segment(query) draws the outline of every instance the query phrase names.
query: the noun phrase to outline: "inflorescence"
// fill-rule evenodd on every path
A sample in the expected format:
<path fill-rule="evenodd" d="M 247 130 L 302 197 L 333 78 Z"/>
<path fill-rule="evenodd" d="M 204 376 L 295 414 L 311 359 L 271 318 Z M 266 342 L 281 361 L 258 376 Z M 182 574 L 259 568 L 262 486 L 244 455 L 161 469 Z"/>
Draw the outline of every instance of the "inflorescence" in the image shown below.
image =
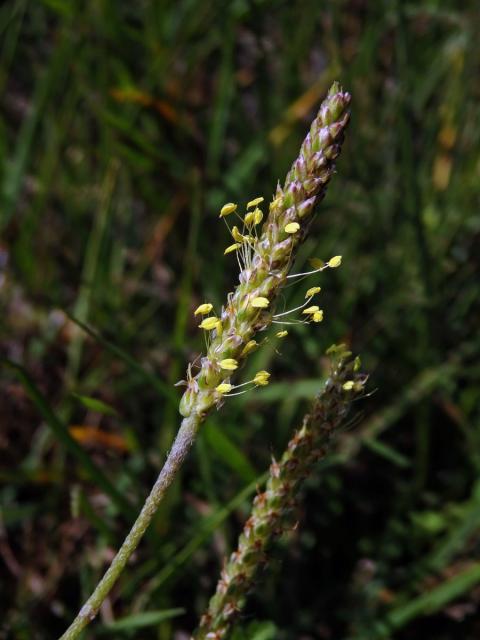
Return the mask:
<path fill-rule="evenodd" d="M 235 621 L 244 607 L 247 596 L 254 586 L 260 569 L 268 563 L 271 553 L 271 544 L 275 539 L 296 526 L 298 514 L 296 508 L 299 492 L 304 481 L 314 471 L 316 462 L 325 457 L 332 442 L 343 427 L 353 401 L 365 395 L 366 376 L 360 372 L 360 358 L 353 358 L 345 345 L 333 345 L 326 351 L 331 363 L 330 374 L 299 429 L 295 432 L 281 458 L 272 462 L 265 489 L 255 497 L 250 515 L 239 538 L 237 548 L 225 562 L 216 590 L 191 640 L 220 640 L 227 638 Z"/>
<path fill-rule="evenodd" d="M 212 406 L 220 406 L 226 396 L 234 395 L 239 387 L 252 387 L 268 385 L 269 377 L 266 372 L 258 372 L 253 379 L 241 385 L 231 383 L 231 375 L 248 355 L 260 346 L 255 339 L 256 334 L 267 329 L 271 324 L 292 325 L 300 323 L 320 323 L 324 318 L 323 310 L 311 301 L 321 291 L 319 286 L 309 287 L 304 304 L 298 308 L 275 314 L 276 300 L 281 289 L 292 279 L 299 280 L 327 269 L 341 266 L 341 256 L 335 256 L 325 263 L 317 259 L 312 262 L 313 269 L 308 272 L 289 274 L 297 251 L 308 232 L 315 208 L 325 195 L 326 188 L 335 170 L 335 160 L 339 155 L 349 117 L 350 94 L 343 91 L 338 83 L 334 82 L 318 113 L 285 180 L 283 187 L 279 184 L 265 216 L 261 207 L 265 198 L 257 197 L 248 202 L 242 216 L 238 211 L 238 203 L 227 203 L 221 209 L 218 216 L 225 221 L 233 241 L 225 250 L 225 254 L 235 254 L 240 271 L 238 285 L 227 297 L 227 303 L 215 314 L 212 303 L 204 302 L 194 312 L 202 318 L 199 326 L 205 333 L 207 349 L 196 374 L 192 376 L 192 365 L 188 370 L 188 380 L 179 382 L 187 387 L 180 403 L 180 413 L 185 417 L 202 421 Z M 276 338 L 284 338 L 289 334 L 285 328 L 276 332 Z M 229 219 L 234 219 L 237 224 L 229 225 Z"/>
<path fill-rule="evenodd" d="M 261 237 L 258 233 L 258 225 L 263 221 L 264 213 L 258 206 L 264 201 L 264 197 L 257 197 L 247 203 L 243 218 L 238 212 L 238 204 L 229 202 L 221 208 L 219 216 L 224 220 L 228 230 L 235 242 L 226 247 L 224 255 L 235 253 L 241 274 L 245 274 L 252 271 L 258 258 L 257 247 Z M 312 286 L 305 292 L 305 302 L 301 305 L 281 313 L 271 314 L 271 324 L 292 325 L 323 322 L 325 312 L 317 305 L 309 304 L 321 291 L 321 286 Z M 239 361 L 234 358 L 225 358 L 217 361 L 218 368 L 227 376 L 214 389 L 219 396 L 233 396 L 248 392 L 251 388 L 238 392 L 231 392 L 248 385 L 265 386 L 269 384 L 270 374 L 266 371 L 259 371 L 252 380 L 236 385 L 230 383 L 229 374 L 239 368 Z M 211 331 L 220 336 L 223 331 L 222 318 L 216 315 L 213 304 L 203 303 L 194 310 L 194 315 L 203 317 L 198 327 L 206 332 L 207 351 L 211 344 Z M 342 262 L 342 256 L 335 256 L 326 262 L 315 258 L 311 261 L 316 268 L 307 272 L 287 275 L 287 279 L 304 278 L 321 272 L 326 269 L 339 267 Z M 248 304 L 254 309 L 270 309 L 270 300 L 263 296 L 251 297 Z M 301 225 L 297 222 L 288 222 L 284 228 L 284 233 L 292 235 L 299 232 Z M 242 358 L 260 346 L 255 340 L 250 340 L 241 351 Z M 232 215 L 236 216 L 239 225 L 230 226 L 226 218 Z M 281 339 L 288 335 L 288 329 L 275 332 L 275 337 Z M 302 318 L 283 320 L 288 316 L 301 311 Z M 269 207 L 273 207 L 275 200 Z"/>

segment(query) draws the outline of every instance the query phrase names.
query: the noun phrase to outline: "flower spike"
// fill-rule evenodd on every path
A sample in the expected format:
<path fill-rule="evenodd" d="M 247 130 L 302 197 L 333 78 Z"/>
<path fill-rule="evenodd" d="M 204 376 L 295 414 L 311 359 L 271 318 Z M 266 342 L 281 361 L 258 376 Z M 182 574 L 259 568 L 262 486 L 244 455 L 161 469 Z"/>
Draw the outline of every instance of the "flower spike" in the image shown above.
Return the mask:
<path fill-rule="evenodd" d="M 200 369 L 189 383 L 180 405 L 180 411 L 183 416 L 203 420 L 208 411 L 218 403 L 218 393 L 214 390 L 222 383 L 226 383 L 231 371 L 210 364 L 233 358 L 240 368 L 242 361 L 258 346 L 254 340 L 256 331 L 267 329 L 275 320 L 275 308 L 278 294 L 286 282 L 297 251 L 309 228 L 315 207 L 323 198 L 328 184 L 335 170 L 335 161 L 340 152 L 345 129 L 349 120 L 350 97 L 336 82 L 331 88 L 315 119 L 287 176 L 284 184 L 278 186 L 265 217 L 258 207 L 263 201 L 261 197 L 250 200 L 246 205 L 248 226 L 237 225 L 230 228 L 234 243 L 227 247 L 226 253 L 235 253 L 241 268 L 238 285 L 229 297 L 218 318 L 210 317 L 204 319 L 199 327 L 209 332 L 208 349 Z M 228 202 L 220 211 L 222 217 L 237 213 L 237 204 Z M 318 320 L 318 315 L 306 314 L 305 320 L 296 320 L 293 324 Z M 257 235 L 256 227 L 261 221 L 263 226 Z M 261 377 L 256 379 L 265 382 L 269 378 Z"/>
<path fill-rule="evenodd" d="M 298 513 L 295 508 L 298 498 L 299 491 L 305 479 L 314 472 L 317 461 L 325 457 L 332 442 L 344 423 L 353 401 L 362 397 L 367 380 L 366 376 L 355 372 L 355 365 L 345 351 L 331 357 L 332 366 L 329 378 L 278 461 L 273 459 L 265 489 L 254 498 L 250 515 L 239 538 L 237 548 L 225 562 L 215 593 L 211 599 L 206 613 L 201 619 L 199 627 L 193 635 L 193 640 L 225 639 L 229 637 L 232 626 L 244 607 L 246 598 L 260 575 L 259 568 L 264 568 L 271 556 L 271 543 L 298 522 Z"/>
<path fill-rule="evenodd" d="M 234 238 L 241 246 L 236 253 L 241 269 L 238 286 L 228 297 L 219 317 L 206 317 L 199 326 L 212 334 L 207 341 L 207 351 L 195 376 L 187 376 L 187 388 L 181 399 L 179 409 L 183 419 L 164 466 L 136 521 L 106 573 L 80 611 L 70 627 L 62 636 L 62 640 L 73 640 L 96 615 L 138 544 L 163 498 L 194 443 L 199 429 L 213 407 L 221 405 L 222 395 L 230 390 L 229 372 L 211 365 L 228 358 L 236 359 L 241 364 L 245 357 L 242 352 L 257 332 L 267 329 L 272 323 L 276 300 L 286 281 L 299 247 L 310 227 L 315 208 L 325 195 L 327 185 L 335 171 L 335 162 L 340 153 L 346 127 L 349 120 L 350 95 L 342 90 L 337 82 L 330 89 L 318 112 L 283 185 L 278 185 L 260 234 L 253 236 Z M 225 218 L 236 211 L 237 204 L 228 203 L 220 209 L 220 218 Z M 285 235 L 285 228 L 292 223 L 300 224 L 297 232 Z M 249 304 L 254 299 L 264 299 L 268 303 L 259 307 Z M 266 375 L 256 379 L 262 384 L 269 382 Z M 261 202 L 250 201 L 250 206 L 255 206 Z M 212 637 L 208 631 L 202 638 Z"/>

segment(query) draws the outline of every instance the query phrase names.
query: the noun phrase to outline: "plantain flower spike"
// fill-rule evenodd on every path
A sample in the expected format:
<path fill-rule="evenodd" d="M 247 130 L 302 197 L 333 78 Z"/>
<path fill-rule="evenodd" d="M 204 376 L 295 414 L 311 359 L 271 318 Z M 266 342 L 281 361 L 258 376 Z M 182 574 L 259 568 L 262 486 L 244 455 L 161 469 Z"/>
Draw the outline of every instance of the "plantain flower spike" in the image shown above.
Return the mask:
<path fill-rule="evenodd" d="M 249 517 L 239 538 L 237 547 L 226 561 L 214 594 L 196 632 L 192 635 L 192 640 L 225 639 L 229 636 L 234 624 L 244 608 L 248 594 L 262 575 L 272 553 L 272 543 L 286 531 L 296 528 L 299 514 L 295 508 L 300 489 L 306 478 L 315 471 L 317 461 L 324 458 L 348 415 L 353 401 L 362 397 L 368 378 L 357 370 L 357 360 L 352 360 L 350 353 L 340 345 L 331 354 L 331 369 L 329 377 L 313 404 L 278 461 L 273 460 L 265 489 L 255 497 Z"/>
<path fill-rule="evenodd" d="M 262 224 L 254 234 L 246 236 L 235 226 L 232 233 L 235 244 L 228 248 L 228 252 L 235 252 L 240 264 L 239 282 L 217 319 L 206 318 L 199 327 L 208 331 L 206 355 L 197 374 L 189 379 L 188 385 L 180 404 L 180 412 L 196 430 L 212 408 L 221 404 L 219 386 L 228 383 L 232 372 L 213 365 L 223 360 L 235 359 L 239 368 L 256 344 L 251 343 L 257 333 L 266 329 L 272 324 L 277 296 L 286 282 L 298 249 L 308 233 L 316 206 L 323 199 L 328 184 L 335 170 L 335 162 L 340 152 L 349 115 L 350 94 L 342 90 L 338 83 L 334 83 L 323 103 L 282 186 L 278 185 Z M 221 209 L 220 216 L 225 217 L 236 211 L 236 205 L 230 202 Z M 263 200 L 259 197 L 247 202 L 247 211 L 256 209 Z M 248 220 L 261 220 L 258 212 Z M 269 379 L 260 377 L 263 383 Z"/>
<path fill-rule="evenodd" d="M 169 486 L 186 457 L 206 416 L 213 407 L 222 405 L 223 396 L 235 388 L 230 382 L 231 370 L 222 369 L 217 363 L 230 359 L 235 360 L 240 368 L 248 354 L 256 334 L 267 329 L 274 321 L 276 300 L 286 282 L 298 249 L 308 233 L 315 208 L 325 195 L 326 188 L 335 170 L 335 161 L 339 155 L 349 117 L 350 95 L 342 90 L 338 83 L 333 83 L 315 118 L 283 185 L 278 185 L 261 228 L 251 225 L 252 235 L 243 235 L 236 227 L 231 232 L 236 245 L 233 249 L 240 266 L 239 282 L 218 316 L 205 317 L 199 326 L 206 331 L 207 349 L 196 375 L 191 374 L 192 364 L 188 366 L 187 388 L 180 402 L 179 411 L 184 418 L 164 465 L 137 519 L 108 570 L 61 639 L 65 640 L 78 637 L 78 633 L 96 616 L 100 607 L 137 545 Z M 228 203 L 220 209 L 219 217 L 225 219 L 237 210 L 236 203 Z M 256 375 L 256 385 L 268 384 L 268 375 Z M 248 210 L 263 202 L 259 197 L 247 203 Z M 330 260 L 329 267 L 339 266 L 338 256 Z M 221 638 L 209 633 L 197 637 Z M 263 299 L 268 304 L 250 304 Z"/>

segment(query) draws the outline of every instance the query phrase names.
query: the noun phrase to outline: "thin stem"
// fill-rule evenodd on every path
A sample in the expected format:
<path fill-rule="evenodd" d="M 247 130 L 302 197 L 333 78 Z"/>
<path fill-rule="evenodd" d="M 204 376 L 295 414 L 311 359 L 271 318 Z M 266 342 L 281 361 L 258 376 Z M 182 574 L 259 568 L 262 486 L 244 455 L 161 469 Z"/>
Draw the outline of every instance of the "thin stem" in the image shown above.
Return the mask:
<path fill-rule="evenodd" d="M 292 313 L 302 309 L 308 305 L 313 298 L 315 296 L 310 296 L 303 304 L 297 307 L 282 313 L 276 314 L 272 317 L 276 319 Z"/>
<path fill-rule="evenodd" d="M 320 268 L 306 272 L 294 274 L 287 275 L 287 279 L 291 279 L 301 277 L 306 277 L 306 276 L 318 273 L 328 268 L 328 264 Z"/>
<path fill-rule="evenodd" d="M 133 552 L 138 545 L 153 517 L 164 495 L 189 452 L 201 423 L 201 418 L 195 413 L 183 420 L 174 442 L 163 467 L 137 519 L 105 574 L 66 632 L 61 636 L 60 640 L 73 640 L 78 637 L 81 632 L 96 616 L 101 606 L 120 575 Z"/>
<path fill-rule="evenodd" d="M 242 395 L 252 390 L 253 389 L 247 389 L 240 392 L 232 393 L 225 394 L 224 397 L 232 397 Z"/>

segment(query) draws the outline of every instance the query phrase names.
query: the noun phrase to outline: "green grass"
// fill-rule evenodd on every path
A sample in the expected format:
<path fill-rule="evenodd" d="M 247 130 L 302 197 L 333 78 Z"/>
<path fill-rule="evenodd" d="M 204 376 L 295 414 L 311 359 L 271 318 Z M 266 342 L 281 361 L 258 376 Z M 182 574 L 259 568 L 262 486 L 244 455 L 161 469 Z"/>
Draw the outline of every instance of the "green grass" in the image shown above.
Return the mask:
<path fill-rule="evenodd" d="M 89 638 L 121 632 L 124 637 L 170 639 L 175 631 L 190 632 L 213 590 L 224 552 L 230 549 L 246 515 L 255 480 L 282 449 L 326 371 L 322 354 L 332 342 L 348 342 L 370 372 L 372 396 L 360 405 L 356 424 L 344 433 L 330 462 L 306 490 L 301 526 L 278 551 L 276 562 L 251 602 L 237 638 L 347 637 L 358 640 L 384 633 L 400 638 L 474 638 L 479 633 L 472 609 L 478 602 L 478 473 L 480 468 L 479 269 L 479 19 L 476 3 L 433 0 L 420 2 L 268 1 L 143 2 L 10 1 L 0 7 L 0 355 L 0 456 L 2 633 L 15 639 L 58 637 L 94 585 L 154 479 L 178 425 L 176 381 L 184 377 L 185 366 L 203 347 L 191 311 L 207 298 L 218 305 L 232 288 L 236 265 L 223 252 L 229 238 L 215 216 L 222 203 L 271 195 L 291 162 L 322 95 L 335 77 L 353 94 L 352 120 L 334 181 L 298 262 L 299 270 L 313 256 L 344 255 L 342 268 L 304 284 L 321 284 L 325 321 L 319 326 L 294 329 L 278 355 L 269 343 L 256 353 L 250 368 L 273 370 L 271 387 L 232 400 L 208 421 L 198 445 Z M 76 442 L 71 427 L 95 427 L 122 440 Z M 285 305 L 299 304 L 304 288 L 287 289 Z"/>

